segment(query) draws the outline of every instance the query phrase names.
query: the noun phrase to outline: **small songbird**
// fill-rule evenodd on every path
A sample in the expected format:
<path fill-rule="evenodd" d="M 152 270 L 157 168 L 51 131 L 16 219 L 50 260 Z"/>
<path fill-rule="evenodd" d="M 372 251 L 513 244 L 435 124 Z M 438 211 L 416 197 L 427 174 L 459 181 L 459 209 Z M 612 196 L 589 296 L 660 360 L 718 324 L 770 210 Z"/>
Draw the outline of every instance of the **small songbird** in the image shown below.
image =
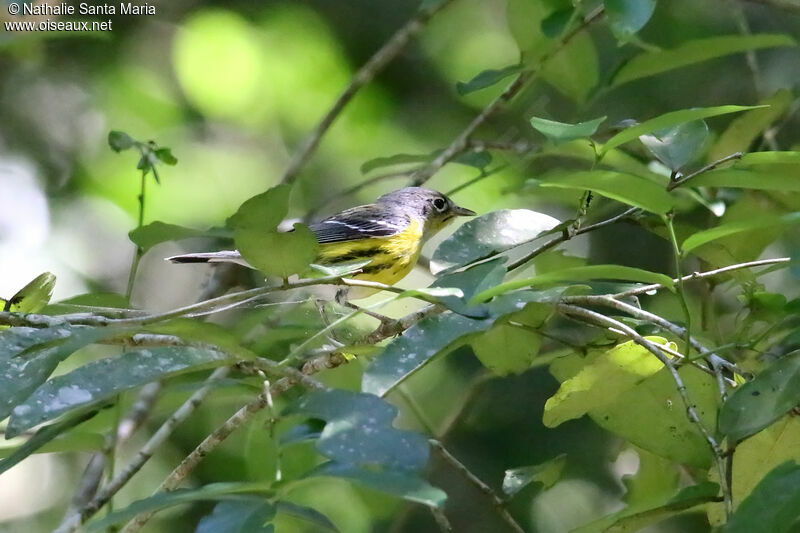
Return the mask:
<path fill-rule="evenodd" d="M 417 263 L 423 243 L 458 216 L 475 216 L 475 212 L 455 204 L 444 194 L 422 187 L 407 187 L 381 196 L 375 203 L 350 208 L 311 225 L 311 229 L 320 245 L 316 262 L 322 265 L 336 265 L 370 260 L 351 278 L 378 282 L 391 285 L 405 277 Z M 249 266 L 238 251 L 222 251 L 209 253 L 197 253 L 174 256 L 166 259 L 175 263 L 205 263 L 232 262 Z"/>

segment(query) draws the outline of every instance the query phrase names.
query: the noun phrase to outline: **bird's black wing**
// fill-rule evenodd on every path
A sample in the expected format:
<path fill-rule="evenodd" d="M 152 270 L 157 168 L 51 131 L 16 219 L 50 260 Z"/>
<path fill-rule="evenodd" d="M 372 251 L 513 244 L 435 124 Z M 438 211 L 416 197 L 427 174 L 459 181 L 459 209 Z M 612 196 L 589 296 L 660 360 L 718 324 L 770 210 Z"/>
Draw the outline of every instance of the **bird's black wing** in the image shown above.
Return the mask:
<path fill-rule="evenodd" d="M 371 238 L 392 236 L 402 232 L 409 226 L 410 220 L 405 214 L 387 214 L 385 206 L 371 204 L 346 210 L 309 226 L 320 244 L 358 240 Z"/>

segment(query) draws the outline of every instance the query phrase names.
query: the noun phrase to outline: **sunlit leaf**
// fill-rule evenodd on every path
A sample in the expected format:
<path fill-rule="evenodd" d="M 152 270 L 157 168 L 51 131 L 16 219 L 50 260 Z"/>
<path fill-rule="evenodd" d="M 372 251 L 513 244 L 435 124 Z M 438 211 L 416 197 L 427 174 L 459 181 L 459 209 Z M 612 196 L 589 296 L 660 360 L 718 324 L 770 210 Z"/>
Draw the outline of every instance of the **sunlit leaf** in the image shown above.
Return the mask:
<path fill-rule="evenodd" d="M 487 257 L 532 240 L 561 223 L 556 219 L 546 214 L 524 209 L 508 209 L 496 211 L 471 219 L 461 226 L 436 249 L 431 260 L 430 267 L 432 273 L 437 274 L 449 269 L 453 269 Z"/>
<path fill-rule="evenodd" d="M 528 369 L 539 351 L 542 340 L 541 335 L 534 331 L 504 323 L 496 324 L 490 329 L 474 339 L 471 343 L 476 356 L 484 366 L 499 376 L 521 373 Z"/>
<path fill-rule="evenodd" d="M 311 472 L 311 476 L 328 476 L 348 479 L 364 487 L 400 497 L 405 500 L 433 507 L 442 507 L 447 499 L 446 494 L 440 489 L 431 485 L 421 478 L 405 473 L 388 471 L 368 470 L 344 464 L 326 463 Z"/>
<path fill-rule="evenodd" d="M 737 510 L 723 529 L 724 533 L 750 533 L 756 531 L 768 531 L 772 533 L 779 533 L 795 531 L 800 514 L 800 467 L 795 461 L 789 461 L 776 467 L 755 487 L 750 495 L 741 502 Z"/>
<path fill-rule="evenodd" d="M 504 293 L 526 287 L 533 287 L 568 281 L 580 281 L 596 279 L 605 279 L 631 281 L 647 283 L 659 283 L 669 288 L 674 287 L 674 281 L 668 276 L 662 274 L 631 267 L 627 267 L 619 265 L 591 265 L 587 266 L 569 268 L 543 274 L 534 277 L 509 281 L 477 294 L 473 299 L 474 302 L 482 302 Z"/>
<path fill-rule="evenodd" d="M 604 116 L 589 121 L 573 124 L 563 123 L 533 116 L 530 120 L 532 127 L 544 135 L 554 143 L 558 144 L 584 138 L 588 138 L 596 132 L 600 124 L 607 118 Z"/>
<path fill-rule="evenodd" d="M 27 449 L 31 449 L 33 453 L 50 453 L 79 452 L 97 450 L 102 450 L 106 439 L 103 434 L 76 430 L 70 431 L 66 431 L 47 442 L 34 449 L 30 448 L 31 438 L 25 437 L 18 437 L 0 442 L 0 458 L 5 458 L 13 456 Z M 77 420 L 84 420 L 95 413 L 81 413 Z M 2 462 L 0 462 L 0 471 L 2 471 Z M 47 430 L 43 428 L 39 431 Z"/>
<path fill-rule="evenodd" d="M 125 132 L 112 130 L 108 135 L 108 143 L 112 150 L 119 152 L 130 149 L 135 145 L 136 141 Z"/>
<path fill-rule="evenodd" d="M 642 28 L 650 19 L 655 8 L 656 4 L 656 0 L 604 0 L 605 7 L 611 29 L 619 41 L 624 42 L 628 40 Z"/>
<path fill-rule="evenodd" d="M 562 382 L 556 394 L 547 400 L 544 408 L 543 423 L 548 427 L 555 427 L 568 420 L 580 417 L 591 410 L 603 407 L 614 402 L 620 394 L 630 389 L 663 368 L 663 364 L 648 350 L 632 341 L 628 341 L 612 348 L 582 368 L 578 374 Z M 665 345 L 675 351 L 677 346 L 660 337 L 647 337 L 654 345 Z"/>
<path fill-rule="evenodd" d="M 459 287 L 463 293 L 458 297 L 447 297 L 442 299 L 441 303 L 457 313 L 474 318 L 487 318 L 490 312 L 488 307 L 484 305 L 471 305 L 470 301 L 476 293 L 501 283 L 507 271 L 503 265 L 504 259 L 499 258 L 477 264 L 463 270 L 442 275 L 430 287 Z"/>
<path fill-rule="evenodd" d="M 161 148 L 154 150 L 154 156 L 163 163 L 171 166 L 175 166 L 178 162 L 177 158 L 173 155 L 170 148 Z"/>
<path fill-rule="evenodd" d="M 1 310 L 6 311 L 25 313 L 36 313 L 40 311 L 49 303 L 56 281 L 56 277 L 48 271 L 36 277 L 4 303 Z"/>
<path fill-rule="evenodd" d="M 723 405 L 719 415 L 719 430 L 734 442 L 742 440 L 768 426 L 783 416 L 800 403 L 800 352 L 784 357 L 773 363 L 751 381 L 737 388 Z"/>
<path fill-rule="evenodd" d="M 276 513 L 276 508 L 271 502 L 260 499 L 253 499 L 240 501 L 225 501 L 218 503 L 210 514 L 202 518 L 195 529 L 195 533 L 269 533 L 274 531 L 274 526 L 268 523 L 273 519 Z"/>
<path fill-rule="evenodd" d="M 625 173 L 606 170 L 593 170 L 559 174 L 547 177 L 547 179 L 536 184 L 541 187 L 550 187 L 580 190 L 590 190 L 599 194 L 626 204 L 644 209 L 651 212 L 660 214 L 668 212 L 674 205 L 674 199 L 663 187 L 653 182 L 640 177 Z"/>
<path fill-rule="evenodd" d="M 339 463 L 371 468 L 379 467 L 394 471 L 420 471 L 426 467 L 429 456 L 429 445 L 424 435 L 394 428 L 392 424 L 398 413 L 395 407 L 375 395 L 333 389 L 310 391 L 286 409 L 286 414 L 301 414 L 327 422 L 317 443 L 317 449 L 325 456 Z"/>
<path fill-rule="evenodd" d="M 545 490 L 551 487 L 561 478 L 563 469 L 566 464 L 566 454 L 561 454 L 552 459 L 540 464 L 515 468 L 506 470 L 502 485 L 503 492 L 507 497 L 512 497 L 531 483 L 536 482 L 540 483 Z"/>
<path fill-rule="evenodd" d="M 657 158 L 671 170 L 678 170 L 695 159 L 703 147 L 708 135 L 708 127 L 704 121 L 700 120 L 682 124 L 640 136 L 640 140 L 650 151 Z"/>
<path fill-rule="evenodd" d="M 686 109 L 667 113 L 627 128 L 613 136 L 601 147 L 599 152 L 601 156 L 606 154 L 610 150 L 635 139 L 643 135 L 647 134 L 684 123 L 716 116 L 756 109 L 762 106 L 746 106 L 726 105 L 724 106 Z"/>
<path fill-rule="evenodd" d="M 613 80 L 613 85 L 619 85 L 627 82 L 723 56 L 757 49 L 788 46 L 795 46 L 796 42 L 792 37 L 782 34 L 759 34 L 755 35 L 732 35 L 703 38 L 687 41 L 674 48 L 658 51 L 644 52 L 634 57 L 617 72 Z"/>
<path fill-rule="evenodd" d="M 197 370 L 221 365 L 230 360 L 225 354 L 217 351 L 186 346 L 167 346 L 131 351 L 118 357 L 91 362 L 62 376 L 55 377 L 40 387 L 24 402 L 14 408 L 8 427 L 8 433 L 16 434 L 42 422 L 51 420 L 70 410 L 91 405 L 96 405 L 108 400 L 120 392 L 134 388 L 150 382 L 190 370 Z"/>
<path fill-rule="evenodd" d="M 232 237 L 228 231 L 221 229 L 199 230 L 157 221 L 137 228 L 128 233 L 130 240 L 145 252 L 158 244 L 169 241 L 178 240 L 196 237 Z"/>
<path fill-rule="evenodd" d="M 463 96 L 470 93 L 489 87 L 507 78 L 512 75 L 517 73 L 522 69 L 521 65 L 515 64 L 500 69 L 483 71 L 467 82 L 457 82 L 456 87 L 458 94 Z"/>
<path fill-rule="evenodd" d="M 780 227 L 786 227 L 800 222 L 800 212 L 795 212 L 782 215 L 761 215 L 750 219 L 727 223 L 707 230 L 701 231 L 689 236 L 682 244 L 682 249 L 685 254 L 703 245 L 718 239 L 750 231 L 755 230 L 779 226 Z"/>
<path fill-rule="evenodd" d="M 376 158 L 366 162 L 361 165 L 361 172 L 365 174 L 373 170 L 390 166 L 403 165 L 416 163 L 421 164 L 426 164 L 434 160 L 442 151 L 441 149 L 427 154 L 397 154 L 390 156 Z M 482 169 L 489 165 L 492 161 L 492 157 L 490 153 L 486 151 L 481 151 L 467 150 L 457 155 L 452 161 L 464 165 Z"/>
<path fill-rule="evenodd" d="M 301 519 L 314 525 L 320 531 L 325 531 L 338 532 L 337 527 L 322 513 L 312 508 L 285 501 L 278 501 L 276 504 L 278 512 L 288 514 Z"/>

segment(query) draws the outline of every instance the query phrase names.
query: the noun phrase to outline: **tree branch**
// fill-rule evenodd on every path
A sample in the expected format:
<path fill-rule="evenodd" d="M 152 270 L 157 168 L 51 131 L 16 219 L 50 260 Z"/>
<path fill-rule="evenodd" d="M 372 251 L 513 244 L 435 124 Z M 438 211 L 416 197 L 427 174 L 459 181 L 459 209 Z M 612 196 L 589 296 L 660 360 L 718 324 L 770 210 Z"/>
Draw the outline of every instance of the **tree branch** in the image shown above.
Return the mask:
<path fill-rule="evenodd" d="M 694 178 L 702 174 L 715 169 L 720 165 L 730 161 L 741 159 L 744 154 L 741 152 L 735 152 L 705 166 L 698 170 L 680 178 L 670 180 L 669 184 L 667 186 L 667 190 L 670 191 L 684 184 Z"/>

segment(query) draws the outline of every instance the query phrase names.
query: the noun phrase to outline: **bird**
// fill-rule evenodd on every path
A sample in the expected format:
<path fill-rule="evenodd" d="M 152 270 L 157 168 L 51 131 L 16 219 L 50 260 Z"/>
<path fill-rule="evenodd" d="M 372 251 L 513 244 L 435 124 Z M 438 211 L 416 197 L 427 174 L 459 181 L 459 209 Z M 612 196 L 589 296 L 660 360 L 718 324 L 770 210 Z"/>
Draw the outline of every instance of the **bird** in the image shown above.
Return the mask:
<path fill-rule="evenodd" d="M 342 211 L 309 226 L 319 245 L 316 264 L 329 266 L 368 261 L 349 277 L 356 279 L 393 285 L 410 273 L 417 263 L 423 244 L 457 217 L 477 215 L 474 211 L 457 205 L 445 195 L 437 191 L 422 187 L 406 187 L 383 195 L 371 204 L 357 206 Z M 237 250 L 204 253 L 192 253 L 173 256 L 165 259 L 174 263 L 235 263 L 246 266 L 250 266 Z"/>

